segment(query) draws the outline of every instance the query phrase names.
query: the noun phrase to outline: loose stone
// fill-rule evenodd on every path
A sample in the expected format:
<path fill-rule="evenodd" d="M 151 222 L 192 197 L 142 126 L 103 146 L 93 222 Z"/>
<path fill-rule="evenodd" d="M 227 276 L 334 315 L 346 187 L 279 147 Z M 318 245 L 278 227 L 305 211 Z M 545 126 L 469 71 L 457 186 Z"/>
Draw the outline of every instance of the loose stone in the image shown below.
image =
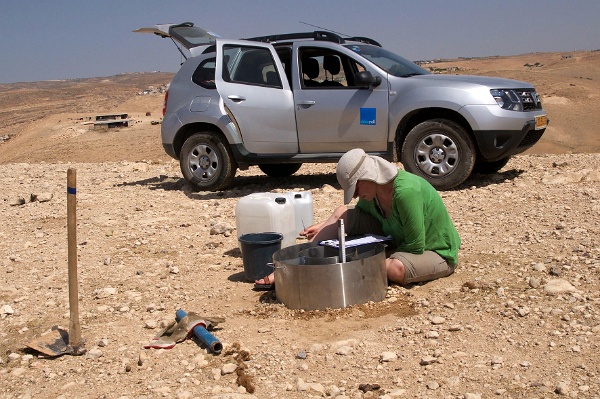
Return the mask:
<path fill-rule="evenodd" d="M 389 362 L 397 360 L 398 358 L 397 354 L 395 352 L 391 352 L 387 351 L 388 352 L 383 352 L 380 356 L 380 361 L 383 362 Z"/>
<path fill-rule="evenodd" d="M 543 288 L 545 293 L 549 295 L 554 295 L 566 293 L 571 293 L 576 291 L 575 287 L 565 280 L 559 279 L 555 279 L 548 282 Z"/>
<path fill-rule="evenodd" d="M 9 205 L 12 206 L 17 206 L 24 205 L 26 202 L 25 198 L 19 197 L 15 197 L 9 200 Z"/>
<path fill-rule="evenodd" d="M 562 268 L 559 266 L 552 266 L 549 271 L 550 275 L 559 277 L 560 276 L 562 275 Z"/>
<path fill-rule="evenodd" d="M 353 352 L 353 348 L 349 346 L 341 346 L 336 350 L 336 354 L 345 356 L 349 355 Z"/>
<path fill-rule="evenodd" d="M 93 348 L 87 352 L 86 356 L 90 358 L 99 358 L 103 356 L 103 352 L 98 348 Z"/>
<path fill-rule="evenodd" d="M 532 276 L 531 278 L 530 276 L 528 283 L 531 288 L 538 288 L 541 284 L 541 282 L 539 278 Z"/>
<path fill-rule="evenodd" d="M 8 315 L 12 315 L 14 314 L 14 310 L 13 309 L 10 305 L 7 304 L 0 307 L 0 316 L 4 317 Z"/>
<path fill-rule="evenodd" d="M 437 362 L 437 358 L 436 358 L 432 356 L 426 356 L 422 358 L 421 357 L 420 364 L 421 366 L 429 365 Z"/>
<path fill-rule="evenodd" d="M 435 339 L 439 338 L 439 333 L 436 331 L 430 331 L 426 334 L 426 338 L 431 339 Z"/>
<path fill-rule="evenodd" d="M 223 375 L 231 374 L 235 372 L 238 366 L 234 363 L 228 363 L 222 366 L 221 373 Z"/>
<path fill-rule="evenodd" d="M 565 382 L 562 382 L 558 383 L 554 391 L 556 394 L 561 395 L 567 395 L 569 394 L 569 390 L 568 386 Z"/>

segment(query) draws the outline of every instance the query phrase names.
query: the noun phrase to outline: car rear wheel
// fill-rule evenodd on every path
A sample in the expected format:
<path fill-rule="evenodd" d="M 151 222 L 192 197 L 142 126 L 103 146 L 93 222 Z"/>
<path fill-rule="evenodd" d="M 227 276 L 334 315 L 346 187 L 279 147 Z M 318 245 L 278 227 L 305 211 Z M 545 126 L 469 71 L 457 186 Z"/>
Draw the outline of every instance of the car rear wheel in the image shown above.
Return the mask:
<path fill-rule="evenodd" d="M 295 163 L 291 164 L 260 164 L 258 165 L 262 172 L 271 177 L 279 178 L 283 177 L 287 177 L 292 175 L 299 170 L 302 165 L 301 163 Z"/>
<path fill-rule="evenodd" d="M 463 127 L 449 120 L 443 119 L 434 119 L 420 123 L 411 130 L 406 137 L 403 144 L 400 159 L 406 170 L 424 178 L 439 190 L 445 190 L 453 188 L 465 181 L 470 175 L 475 163 L 475 154 L 473 141 Z"/>
<path fill-rule="evenodd" d="M 185 142 L 182 148 L 180 156 L 180 168 L 185 179 L 199 190 L 212 191 L 224 189 L 230 184 L 236 173 L 237 165 L 226 141 L 220 136 L 212 132 L 200 132 L 189 137 Z"/>

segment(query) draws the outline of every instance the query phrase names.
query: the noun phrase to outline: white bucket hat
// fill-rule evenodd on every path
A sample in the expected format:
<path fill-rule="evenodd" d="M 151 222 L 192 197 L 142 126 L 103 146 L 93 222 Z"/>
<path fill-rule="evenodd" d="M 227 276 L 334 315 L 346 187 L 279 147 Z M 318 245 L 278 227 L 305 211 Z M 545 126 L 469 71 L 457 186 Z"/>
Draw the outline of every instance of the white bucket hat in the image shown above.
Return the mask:
<path fill-rule="evenodd" d="M 344 204 L 348 204 L 354 196 L 357 180 L 366 180 L 374 182 L 381 185 L 388 183 L 394 179 L 398 173 L 398 168 L 393 164 L 380 157 L 366 154 L 364 150 L 360 149 L 352 149 L 342 156 L 337 165 L 336 173 L 338 181 L 344 191 Z"/>

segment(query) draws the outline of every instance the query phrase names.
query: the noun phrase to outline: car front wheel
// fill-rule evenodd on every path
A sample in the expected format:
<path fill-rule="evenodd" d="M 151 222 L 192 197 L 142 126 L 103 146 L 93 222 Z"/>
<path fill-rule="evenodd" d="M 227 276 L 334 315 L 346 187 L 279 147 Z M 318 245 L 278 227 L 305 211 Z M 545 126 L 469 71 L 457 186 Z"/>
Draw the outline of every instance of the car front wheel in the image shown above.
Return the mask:
<path fill-rule="evenodd" d="M 185 141 L 180 154 L 180 168 L 185 179 L 199 190 L 210 191 L 220 190 L 225 188 L 230 184 L 236 173 L 237 165 L 230 150 L 228 145 L 222 137 L 217 134 L 210 132 L 201 132 L 192 135 Z"/>
<path fill-rule="evenodd" d="M 409 132 L 404 141 L 400 155 L 400 159 L 406 170 L 424 178 L 438 190 L 446 190 L 457 186 L 466 180 L 472 172 L 475 162 L 475 153 L 473 141 L 463 127 L 449 120 L 443 119 L 434 119 L 420 123 Z"/>

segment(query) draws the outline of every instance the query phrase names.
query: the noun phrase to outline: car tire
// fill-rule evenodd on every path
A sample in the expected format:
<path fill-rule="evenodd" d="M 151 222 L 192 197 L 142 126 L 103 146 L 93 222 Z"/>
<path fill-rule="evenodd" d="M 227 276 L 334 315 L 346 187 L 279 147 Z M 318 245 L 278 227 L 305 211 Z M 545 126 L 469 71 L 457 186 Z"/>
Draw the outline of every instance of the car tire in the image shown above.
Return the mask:
<path fill-rule="evenodd" d="M 494 161 L 489 161 L 478 159 L 475 164 L 472 173 L 483 174 L 492 174 L 497 172 L 505 166 L 511 158 L 510 156 Z"/>
<path fill-rule="evenodd" d="M 236 173 L 237 166 L 227 142 L 219 135 L 209 131 L 196 133 L 191 136 L 185 141 L 180 154 L 180 167 L 183 175 L 186 180 L 198 189 L 204 191 L 214 191 L 224 189 L 230 184 Z"/>
<path fill-rule="evenodd" d="M 261 171 L 267 175 L 271 177 L 278 178 L 287 177 L 292 175 L 299 170 L 302 165 L 301 163 L 293 163 L 289 164 L 260 164 L 258 165 Z"/>
<path fill-rule="evenodd" d="M 473 141 L 463 127 L 452 121 L 445 119 L 433 119 L 421 123 L 414 127 L 406 136 L 399 156 L 405 170 L 422 177 L 439 190 L 446 190 L 456 187 L 467 179 L 472 172 L 475 162 L 475 153 Z"/>

